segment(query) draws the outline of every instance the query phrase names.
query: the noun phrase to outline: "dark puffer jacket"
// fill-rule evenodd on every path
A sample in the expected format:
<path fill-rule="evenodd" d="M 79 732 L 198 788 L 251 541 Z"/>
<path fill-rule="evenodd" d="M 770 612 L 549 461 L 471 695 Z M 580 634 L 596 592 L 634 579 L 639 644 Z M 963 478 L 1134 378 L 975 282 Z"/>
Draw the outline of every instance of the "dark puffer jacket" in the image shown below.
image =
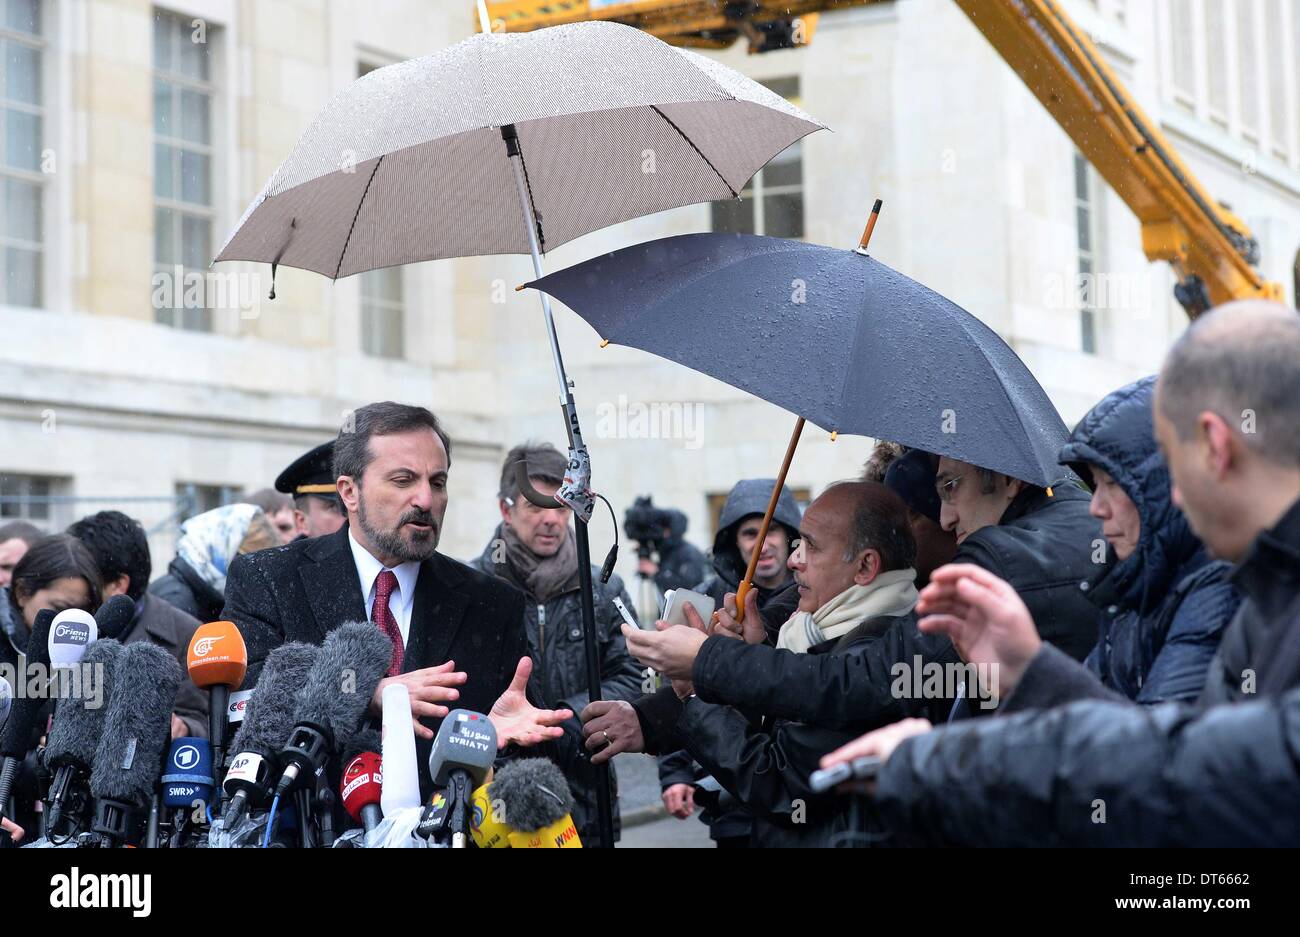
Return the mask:
<path fill-rule="evenodd" d="M 1120 562 L 1108 546 L 1108 566 L 1084 586 L 1089 599 L 1102 610 L 1099 642 L 1085 662 L 1105 685 L 1140 703 L 1196 699 L 1204 686 L 1209 663 L 1241 599 L 1227 580 L 1230 564 L 1212 560 L 1171 498 L 1171 478 L 1154 436 L 1152 408 L 1156 378 L 1149 377 L 1111 393 L 1092 409 L 1078 425 L 1060 457 L 1086 480 L 1093 483 L 1091 465 L 1107 472 L 1134 503 L 1141 521 L 1141 536 L 1133 554 Z"/>
<path fill-rule="evenodd" d="M 526 593 L 525 626 L 535 665 L 529 687 L 548 708 L 569 708 L 576 714 L 568 727 L 572 736 L 581 739 L 581 727 L 577 717 L 589 702 L 580 595 L 578 587 L 540 603 L 524 589 L 507 563 L 494 561 L 494 552 L 501 537 L 500 526 L 480 556 L 468 564 L 481 571 L 502 578 Z M 604 700 L 632 700 L 642 693 L 643 671 L 628 652 L 621 630 L 622 619 L 612 600 L 619 597 L 631 615 L 635 615 L 633 604 L 617 574 L 606 585 L 600 582 L 600 570 L 593 565 L 593 600 L 601 670 L 601 693 Z M 584 755 L 562 766 L 570 778 L 575 804 L 573 817 L 584 845 L 595 845 L 598 840 L 595 805 L 593 768 Z M 619 832 L 619 815 L 615 807 L 615 838 Z"/>

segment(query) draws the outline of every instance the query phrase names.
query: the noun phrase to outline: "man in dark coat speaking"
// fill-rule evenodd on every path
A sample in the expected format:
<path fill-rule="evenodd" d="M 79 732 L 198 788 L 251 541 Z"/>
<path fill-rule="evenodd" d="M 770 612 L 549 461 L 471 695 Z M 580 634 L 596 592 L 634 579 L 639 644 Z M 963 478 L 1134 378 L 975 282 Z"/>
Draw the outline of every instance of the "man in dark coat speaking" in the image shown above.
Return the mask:
<path fill-rule="evenodd" d="M 564 735 L 559 724 L 573 716 L 569 710 L 539 710 L 527 702 L 525 689 L 532 666 L 523 625 L 523 594 L 511 586 L 436 552 L 448 500 L 447 485 L 451 443 L 434 415 L 424 408 L 383 401 L 355 410 L 334 444 L 334 477 L 349 522 L 336 533 L 236 557 L 228 573 L 224 617 L 238 625 L 248 647 L 251 686 L 268 652 L 288 640 L 320 644 L 328 633 L 346 622 L 371 621 L 393 641 L 393 660 L 370 705 L 377 716 L 382 688 L 396 680 L 406 684 L 410 694 L 420 765 L 425 763 L 440 721 L 454 707 L 490 714 L 502 749 L 508 744 L 531 745 Z M 428 794 L 431 780 L 422 777 L 422 790 Z"/>

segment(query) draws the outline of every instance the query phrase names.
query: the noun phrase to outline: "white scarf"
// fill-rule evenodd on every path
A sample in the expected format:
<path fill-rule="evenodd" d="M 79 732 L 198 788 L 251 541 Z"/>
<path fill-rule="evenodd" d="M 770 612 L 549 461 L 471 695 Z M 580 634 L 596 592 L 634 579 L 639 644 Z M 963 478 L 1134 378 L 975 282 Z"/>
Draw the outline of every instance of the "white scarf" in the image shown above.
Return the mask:
<path fill-rule="evenodd" d="M 914 609 L 918 596 L 915 586 L 915 571 L 910 568 L 881 573 L 868 585 L 852 585 L 811 613 L 797 610 L 780 629 L 777 647 L 804 654 L 812 647 L 825 641 L 838 639 L 869 618 L 885 616 L 899 617 Z"/>

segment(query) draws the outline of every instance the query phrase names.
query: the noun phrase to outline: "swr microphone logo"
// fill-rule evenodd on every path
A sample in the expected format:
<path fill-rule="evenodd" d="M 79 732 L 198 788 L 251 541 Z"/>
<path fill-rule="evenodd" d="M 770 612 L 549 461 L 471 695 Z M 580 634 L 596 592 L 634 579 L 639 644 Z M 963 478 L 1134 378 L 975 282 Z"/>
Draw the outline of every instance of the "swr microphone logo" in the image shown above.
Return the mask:
<path fill-rule="evenodd" d="M 192 650 L 196 657 L 203 657 L 207 656 L 217 642 L 223 639 L 224 635 L 203 637 L 194 643 Z"/>

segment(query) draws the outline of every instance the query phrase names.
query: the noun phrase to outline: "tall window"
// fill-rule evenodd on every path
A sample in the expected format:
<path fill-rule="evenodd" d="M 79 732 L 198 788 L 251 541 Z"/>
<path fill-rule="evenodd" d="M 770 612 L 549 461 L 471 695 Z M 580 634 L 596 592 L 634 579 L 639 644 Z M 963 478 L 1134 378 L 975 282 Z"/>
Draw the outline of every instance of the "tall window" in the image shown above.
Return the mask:
<path fill-rule="evenodd" d="M 176 483 L 176 493 L 178 497 L 181 522 L 204 512 L 239 501 L 243 493 L 242 488 L 237 486 L 208 485 L 193 483 Z"/>
<path fill-rule="evenodd" d="M 0 220 L 0 302 L 36 308 L 42 305 L 43 246 L 42 213 L 44 176 L 41 171 L 43 114 L 41 12 L 40 0 L 9 0 L 0 11 L 0 54 L 4 57 L 0 75 Z"/>
<path fill-rule="evenodd" d="M 1077 241 L 1078 283 L 1080 310 L 1081 348 L 1086 353 L 1095 354 L 1097 350 L 1096 319 L 1097 276 L 1096 271 L 1096 229 L 1094 203 L 1091 181 L 1091 169 L 1086 159 L 1076 151 L 1074 158 L 1075 210 Z"/>
<path fill-rule="evenodd" d="M 176 279 L 169 291 L 172 301 L 168 307 L 154 309 L 158 323 L 198 331 L 212 330 L 212 313 L 205 300 L 195 303 L 192 290 L 190 308 L 185 308 L 185 276 L 191 274 L 204 275 L 212 257 L 213 191 L 213 97 L 211 50 L 212 30 L 205 24 L 196 25 L 188 18 L 156 9 L 153 34 L 154 94 L 154 271 Z"/>
<path fill-rule="evenodd" d="M 389 267 L 361 273 L 361 329 L 362 349 L 366 354 L 388 358 L 403 358 L 403 300 L 401 267 Z"/>
<path fill-rule="evenodd" d="M 48 523 L 53 519 L 59 521 L 51 499 L 65 492 L 69 480 L 57 477 L 0 473 L 0 518 L 5 521 L 19 519 L 37 523 Z"/>
<path fill-rule="evenodd" d="M 360 311 L 361 345 L 363 353 L 373 356 L 398 359 L 404 357 L 404 301 L 402 267 L 391 267 L 360 273 L 361 306 Z M 358 78 L 382 66 L 364 61 L 358 68 Z"/>
<path fill-rule="evenodd" d="M 802 141 L 797 141 L 768 162 L 753 178 L 740 194 L 740 198 L 711 202 L 712 230 L 755 234 L 798 239 L 804 235 L 804 207 L 802 177 Z M 799 96 L 799 79 L 792 77 L 762 82 L 772 91 L 797 104 Z"/>

